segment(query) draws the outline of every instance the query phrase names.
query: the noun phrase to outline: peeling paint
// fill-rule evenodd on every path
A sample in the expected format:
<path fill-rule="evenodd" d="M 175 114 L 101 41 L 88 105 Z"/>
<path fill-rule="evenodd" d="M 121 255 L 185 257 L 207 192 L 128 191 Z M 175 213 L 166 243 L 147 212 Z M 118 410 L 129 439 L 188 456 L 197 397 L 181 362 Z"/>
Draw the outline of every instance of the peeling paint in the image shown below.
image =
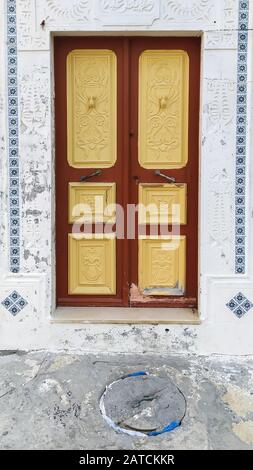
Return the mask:
<path fill-rule="evenodd" d="M 184 293 L 184 288 L 182 287 L 177 283 L 175 287 L 173 288 L 169 288 L 165 287 L 157 286 L 150 288 L 146 288 L 143 290 L 143 294 L 149 296 L 163 295 L 164 296 L 182 296 Z"/>
<path fill-rule="evenodd" d="M 150 302 L 150 298 L 141 294 L 141 293 L 138 287 L 133 282 L 130 287 L 130 291 L 129 296 L 130 294 L 130 303 L 135 302 L 147 303 Z"/>

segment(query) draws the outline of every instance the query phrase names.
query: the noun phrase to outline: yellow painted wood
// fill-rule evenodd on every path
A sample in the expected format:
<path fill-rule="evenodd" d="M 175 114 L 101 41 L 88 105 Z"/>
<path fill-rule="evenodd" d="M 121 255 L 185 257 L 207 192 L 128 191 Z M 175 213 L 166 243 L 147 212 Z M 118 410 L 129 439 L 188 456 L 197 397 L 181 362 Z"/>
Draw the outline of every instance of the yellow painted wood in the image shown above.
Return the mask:
<path fill-rule="evenodd" d="M 68 267 L 68 293 L 72 295 L 111 295 L 116 294 L 116 240 L 114 235 L 105 237 L 102 233 L 100 236 L 91 234 L 90 238 L 86 238 L 81 234 L 69 234 L 68 239 L 68 248 L 69 252 Z"/>
<path fill-rule="evenodd" d="M 139 279 L 138 283 L 141 291 L 144 295 L 157 295 L 161 296 L 178 295 L 183 295 L 185 291 L 186 273 L 186 236 L 179 236 L 170 238 L 160 237 L 140 237 L 139 242 Z"/>
<path fill-rule="evenodd" d="M 69 53 L 67 59 L 67 117 L 68 161 L 70 166 L 77 168 L 105 168 L 112 167 L 116 161 L 117 135 L 117 59 L 115 53 L 110 50 L 96 50 L 83 49 L 79 50 L 74 50 Z"/>
<path fill-rule="evenodd" d="M 187 188 L 186 184 L 148 184 L 139 184 L 139 223 L 144 224 L 156 224 L 161 223 L 166 224 L 186 224 L 187 222 L 186 198 Z"/>
<path fill-rule="evenodd" d="M 139 161 L 141 166 L 148 169 L 177 169 L 186 166 L 188 158 L 188 124 L 189 92 L 189 59 L 188 55 L 185 51 L 175 50 L 146 50 L 141 54 L 139 62 Z"/>
<path fill-rule="evenodd" d="M 115 208 L 109 206 L 116 203 L 116 183 L 69 183 L 69 223 L 72 223 L 80 221 L 80 223 L 87 222 L 109 222 L 115 223 Z"/>

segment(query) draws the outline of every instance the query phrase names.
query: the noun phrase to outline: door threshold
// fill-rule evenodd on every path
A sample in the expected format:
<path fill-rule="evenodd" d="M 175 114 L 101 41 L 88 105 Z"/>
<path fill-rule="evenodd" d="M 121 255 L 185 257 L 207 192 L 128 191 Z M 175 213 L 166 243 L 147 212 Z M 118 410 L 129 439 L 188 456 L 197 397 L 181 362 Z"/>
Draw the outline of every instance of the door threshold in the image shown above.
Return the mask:
<path fill-rule="evenodd" d="M 197 310 L 185 308 L 132 308 L 110 307 L 57 307 L 51 318 L 51 323 L 73 323 L 96 324 L 192 324 L 197 325 L 201 323 Z"/>

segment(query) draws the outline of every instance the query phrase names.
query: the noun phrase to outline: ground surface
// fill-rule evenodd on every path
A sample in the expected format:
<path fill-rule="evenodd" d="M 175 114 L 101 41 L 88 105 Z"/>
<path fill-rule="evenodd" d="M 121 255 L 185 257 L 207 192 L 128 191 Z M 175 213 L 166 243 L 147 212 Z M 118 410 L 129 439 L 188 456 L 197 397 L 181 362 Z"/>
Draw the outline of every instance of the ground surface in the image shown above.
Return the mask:
<path fill-rule="evenodd" d="M 107 354 L 103 356 L 42 353 L 27 353 L 7 351 L 0 353 L 0 449 L 7 449 L 187 449 L 253 449 L 253 361 L 249 359 L 223 358 L 207 358 L 168 356 L 111 356 Z M 133 437 L 118 433 L 111 429 L 101 416 L 99 408 L 99 400 L 105 386 L 122 376 L 140 370 L 146 370 L 161 377 L 168 377 L 182 390 L 187 402 L 186 415 L 180 427 L 169 433 L 154 437 Z"/>

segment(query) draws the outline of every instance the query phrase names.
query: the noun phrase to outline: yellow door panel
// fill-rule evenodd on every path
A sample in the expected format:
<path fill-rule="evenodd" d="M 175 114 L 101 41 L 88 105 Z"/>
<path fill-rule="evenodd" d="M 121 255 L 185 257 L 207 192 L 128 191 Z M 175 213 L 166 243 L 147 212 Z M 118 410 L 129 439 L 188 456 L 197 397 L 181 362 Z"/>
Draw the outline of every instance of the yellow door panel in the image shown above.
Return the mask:
<path fill-rule="evenodd" d="M 161 237 L 148 237 L 139 239 L 139 288 L 144 295 L 154 295 L 165 296 L 172 295 L 177 296 L 183 295 L 185 291 L 186 273 L 186 236 L 179 236 L 166 239 Z"/>
<path fill-rule="evenodd" d="M 107 222 L 105 221 L 115 222 L 115 210 L 113 206 L 107 207 L 116 203 L 116 183 L 69 183 L 69 223 L 73 223 L 79 220 L 91 222 Z"/>
<path fill-rule="evenodd" d="M 68 162 L 70 166 L 77 168 L 105 168 L 112 167 L 116 161 L 117 133 L 117 118 L 116 114 L 117 106 L 117 59 L 115 53 L 110 50 L 97 50 L 82 49 L 70 52 L 67 58 L 67 92 Z"/>
<path fill-rule="evenodd" d="M 174 223 L 181 224 L 187 224 L 186 196 L 187 192 L 187 184 L 150 184 L 139 184 L 139 224 L 170 224 Z"/>
<path fill-rule="evenodd" d="M 178 169 L 186 166 L 188 159 L 188 124 L 189 90 L 189 59 L 188 55 L 185 51 L 175 50 L 146 50 L 141 54 L 139 62 L 139 163 L 143 168 L 152 169 Z"/>
<path fill-rule="evenodd" d="M 68 288 L 69 295 L 92 295 L 96 294 L 111 295 L 116 294 L 116 243 L 115 236 L 105 238 L 101 233 L 100 239 L 97 235 L 90 235 L 90 238 L 86 238 L 81 234 L 69 234 L 68 240 L 69 244 L 69 252 L 68 271 L 69 275 Z"/>

